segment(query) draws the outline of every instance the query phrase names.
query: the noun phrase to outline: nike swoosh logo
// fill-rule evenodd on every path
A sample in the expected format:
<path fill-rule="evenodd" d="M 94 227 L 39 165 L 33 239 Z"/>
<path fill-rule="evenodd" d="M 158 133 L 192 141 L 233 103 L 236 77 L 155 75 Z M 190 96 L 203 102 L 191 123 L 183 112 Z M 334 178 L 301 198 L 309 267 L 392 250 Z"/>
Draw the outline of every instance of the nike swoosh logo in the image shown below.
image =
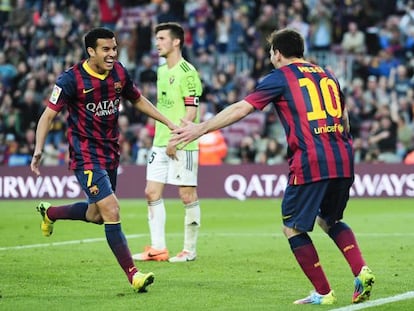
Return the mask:
<path fill-rule="evenodd" d="M 127 270 L 130 272 L 132 272 L 135 268 L 136 267 L 131 267 Z"/>
<path fill-rule="evenodd" d="M 89 89 L 83 89 L 83 94 L 86 94 L 91 92 L 95 89 L 93 88 Z"/>
<path fill-rule="evenodd" d="M 148 257 L 155 257 L 163 254 L 166 252 L 161 252 L 159 253 L 154 253 L 156 254 L 152 253 L 148 253 Z"/>

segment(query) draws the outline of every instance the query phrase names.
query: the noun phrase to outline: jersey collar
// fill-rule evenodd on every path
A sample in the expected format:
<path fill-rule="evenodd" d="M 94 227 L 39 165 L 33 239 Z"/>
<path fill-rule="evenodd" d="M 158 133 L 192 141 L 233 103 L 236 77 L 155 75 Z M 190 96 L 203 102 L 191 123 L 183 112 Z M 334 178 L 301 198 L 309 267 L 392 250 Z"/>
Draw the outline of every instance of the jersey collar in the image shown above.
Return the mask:
<path fill-rule="evenodd" d="M 82 63 L 82 66 L 88 74 L 92 76 L 101 80 L 103 80 L 108 76 L 109 72 L 110 71 L 107 71 L 103 74 L 96 73 L 89 65 L 86 60 Z"/>

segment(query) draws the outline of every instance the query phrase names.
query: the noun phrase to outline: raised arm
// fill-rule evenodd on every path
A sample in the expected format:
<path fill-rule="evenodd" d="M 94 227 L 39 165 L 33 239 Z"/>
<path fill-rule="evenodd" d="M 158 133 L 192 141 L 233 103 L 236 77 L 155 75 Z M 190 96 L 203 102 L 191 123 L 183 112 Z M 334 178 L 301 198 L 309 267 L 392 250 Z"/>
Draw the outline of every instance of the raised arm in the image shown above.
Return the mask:
<path fill-rule="evenodd" d="M 195 124 L 186 120 L 182 120 L 186 125 L 177 129 L 172 132 L 175 136 L 170 140 L 176 145 L 183 143 L 187 144 L 205 134 L 232 124 L 240 120 L 246 116 L 254 111 L 254 107 L 245 100 L 242 100 L 229 106 L 216 115 L 212 118 L 199 124 Z"/>
<path fill-rule="evenodd" d="M 177 128 L 177 125 L 176 125 L 162 114 L 159 111 L 147 98 L 141 95 L 139 99 L 134 103 L 134 106 L 138 109 L 152 118 L 163 123 L 164 124 L 169 128 L 172 130 Z"/>

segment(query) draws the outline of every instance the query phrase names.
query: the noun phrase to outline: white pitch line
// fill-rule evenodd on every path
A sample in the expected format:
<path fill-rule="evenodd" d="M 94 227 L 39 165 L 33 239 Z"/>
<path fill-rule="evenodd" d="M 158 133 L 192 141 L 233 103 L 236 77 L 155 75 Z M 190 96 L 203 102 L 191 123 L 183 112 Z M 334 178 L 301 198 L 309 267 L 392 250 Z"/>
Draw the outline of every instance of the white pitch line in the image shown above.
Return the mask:
<path fill-rule="evenodd" d="M 18 246 L 0 247 L 0 251 L 14 250 L 18 250 L 36 248 L 40 248 L 52 246 L 59 246 L 80 244 L 87 243 L 94 243 L 99 242 L 106 241 L 106 238 L 91 238 L 87 239 L 75 240 L 67 241 L 35 244 L 22 245 Z M 223 233 L 209 232 L 205 232 L 200 235 L 203 236 L 210 236 L 233 237 L 237 237 L 241 236 L 250 237 L 284 237 L 284 235 L 280 233 Z M 392 236 L 396 237 L 401 236 L 407 237 L 414 236 L 414 233 L 365 233 L 357 235 L 359 236 L 377 237 L 376 238 L 387 236 L 387 237 Z M 125 236 L 127 239 L 142 238 L 150 235 L 148 234 L 133 234 Z M 317 232 L 310 234 L 313 236 L 326 236 L 324 233 Z M 168 236 L 179 236 L 183 234 L 177 233 L 169 233 Z"/>
<path fill-rule="evenodd" d="M 25 249 L 36 248 L 40 248 L 52 246 L 59 246 L 70 245 L 79 244 L 94 243 L 99 242 L 106 241 L 106 238 L 92 238 L 88 239 L 74 240 L 68 241 L 56 242 L 37 244 L 33 244 L 17 246 L 5 247 L 0 247 L 0 251 L 15 250 Z M 147 234 L 137 234 L 135 235 L 130 235 L 126 237 L 128 238 L 141 238 L 147 236 Z"/>
<path fill-rule="evenodd" d="M 36 244 L 32 244 L 16 246 L 4 247 L 0 247 L 0 251 L 17 250 L 29 249 L 34 248 L 42 248 L 52 246 L 60 246 L 80 244 L 93 243 L 101 242 L 106 241 L 106 238 L 88 238 L 90 239 L 73 240 L 67 241 L 46 243 Z M 262 233 L 264 234 L 258 233 L 251 233 L 253 234 L 247 233 L 213 233 L 209 234 L 205 234 L 206 235 L 227 236 L 225 237 L 240 236 L 283 236 L 280 234 L 272 234 Z M 133 234 L 131 235 L 126 235 L 126 238 L 129 239 L 141 238 L 149 236 L 149 234 Z M 170 233 L 169 236 L 179 236 L 183 234 L 177 233 Z"/>
<path fill-rule="evenodd" d="M 333 309 L 329 310 L 332 311 L 352 311 L 365 309 L 390 303 L 395 302 L 401 301 L 414 298 L 414 291 L 410 291 L 405 293 L 393 296 L 378 299 L 369 301 L 359 304 Z"/>

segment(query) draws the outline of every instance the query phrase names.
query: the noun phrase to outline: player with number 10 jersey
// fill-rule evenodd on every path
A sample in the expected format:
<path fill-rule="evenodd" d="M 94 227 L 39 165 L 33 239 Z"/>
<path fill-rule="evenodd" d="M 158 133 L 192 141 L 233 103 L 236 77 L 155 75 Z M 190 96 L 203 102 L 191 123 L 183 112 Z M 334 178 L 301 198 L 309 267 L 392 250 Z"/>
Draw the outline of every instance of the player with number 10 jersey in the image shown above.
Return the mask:
<path fill-rule="evenodd" d="M 336 79 L 331 72 L 317 65 L 301 61 L 274 70 L 265 77 L 258 85 L 255 91 L 244 99 L 258 109 L 262 109 L 270 102 L 276 102 L 275 107 L 286 133 L 288 146 L 289 178 L 289 184 L 303 184 L 330 178 L 353 177 L 353 161 L 352 140 L 350 134 L 344 128 L 342 119 L 343 113 L 343 95 Z"/>

